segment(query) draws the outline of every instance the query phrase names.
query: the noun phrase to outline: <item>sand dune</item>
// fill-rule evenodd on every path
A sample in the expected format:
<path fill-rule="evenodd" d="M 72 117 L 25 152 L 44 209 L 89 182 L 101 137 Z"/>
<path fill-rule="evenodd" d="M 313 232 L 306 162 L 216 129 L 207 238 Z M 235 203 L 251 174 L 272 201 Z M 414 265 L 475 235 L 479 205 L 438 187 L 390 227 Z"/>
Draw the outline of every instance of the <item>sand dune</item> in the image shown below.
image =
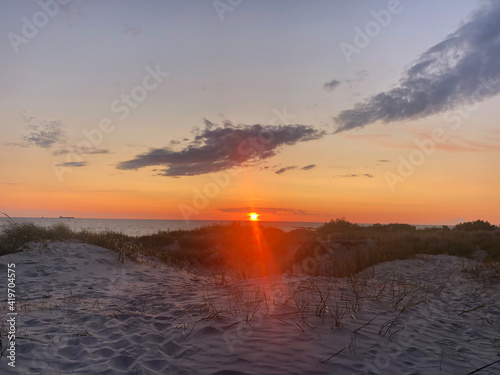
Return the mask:
<path fill-rule="evenodd" d="M 0 360 L 1 374 L 352 374 L 466 374 L 500 359 L 500 283 L 488 283 L 462 270 L 474 266 L 474 261 L 443 255 L 380 264 L 352 278 L 340 279 L 294 275 L 246 280 L 220 286 L 213 277 L 198 276 L 149 260 L 141 264 L 130 262 L 118 263 L 116 253 L 98 247 L 75 243 L 51 243 L 47 249 L 27 251 L 0 257 L 0 275 L 6 275 L 7 263 L 16 263 L 18 300 L 16 369 L 9 368 L 5 357 Z M 6 281 L 1 281 L 2 323 L 6 328 Z M 500 367 L 499 362 L 483 370 L 478 374 L 499 374 Z"/>

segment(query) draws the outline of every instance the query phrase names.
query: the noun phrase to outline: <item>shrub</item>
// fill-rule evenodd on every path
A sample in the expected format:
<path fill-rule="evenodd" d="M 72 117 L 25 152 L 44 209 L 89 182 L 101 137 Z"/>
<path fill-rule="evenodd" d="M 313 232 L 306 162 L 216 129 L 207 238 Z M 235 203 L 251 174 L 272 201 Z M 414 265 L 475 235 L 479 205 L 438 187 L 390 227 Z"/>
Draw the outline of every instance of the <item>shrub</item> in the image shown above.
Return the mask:
<path fill-rule="evenodd" d="M 492 231 L 498 228 L 496 226 L 491 224 L 487 221 L 479 220 L 475 220 L 477 221 L 470 222 L 466 222 L 458 224 L 454 227 L 455 230 L 470 231 L 482 231 L 480 230 L 488 231 Z"/>
<path fill-rule="evenodd" d="M 340 219 L 338 219 L 338 218 L 334 220 L 333 219 L 329 222 L 317 228 L 317 232 L 323 233 L 340 232 L 353 231 L 359 228 L 360 228 L 358 224 L 351 223 L 345 219 L 345 217 L 344 217 Z"/>
<path fill-rule="evenodd" d="M 386 232 L 398 232 L 417 231 L 416 226 L 407 224 L 393 223 L 389 224 L 384 224 L 386 225 L 379 224 L 375 224 L 371 226 L 371 228 L 379 231 Z"/>

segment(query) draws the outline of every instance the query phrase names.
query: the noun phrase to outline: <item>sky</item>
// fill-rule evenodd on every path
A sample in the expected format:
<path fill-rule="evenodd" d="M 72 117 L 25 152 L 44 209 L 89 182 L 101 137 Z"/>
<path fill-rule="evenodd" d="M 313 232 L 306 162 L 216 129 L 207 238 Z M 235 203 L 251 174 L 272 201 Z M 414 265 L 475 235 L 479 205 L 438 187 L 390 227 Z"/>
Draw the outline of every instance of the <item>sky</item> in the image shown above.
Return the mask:
<path fill-rule="evenodd" d="M 259 212 L 261 220 L 319 222 L 344 217 L 352 222 L 375 223 L 453 224 L 480 218 L 500 225 L 500 127 L 497 122 L 500 99 L 500 3 L 492 1 L 466 0 L 379 1 L 219 0 L 150 1 L 44 0 L 4 3 L 0 17 L 0 211 L 14 217 L 74 217 L 200 220 L 246 220 L 248 212 Z"/>

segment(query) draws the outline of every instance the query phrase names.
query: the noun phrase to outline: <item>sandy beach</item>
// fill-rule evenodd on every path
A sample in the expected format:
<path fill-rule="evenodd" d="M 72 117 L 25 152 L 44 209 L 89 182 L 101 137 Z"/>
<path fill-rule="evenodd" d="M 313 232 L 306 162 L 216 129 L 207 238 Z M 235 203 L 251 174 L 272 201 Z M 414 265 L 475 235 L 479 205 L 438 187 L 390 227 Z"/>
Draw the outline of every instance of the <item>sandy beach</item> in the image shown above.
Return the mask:
<path fill-rule="evenodd" d="M 160 1 L 34 0 L 2 2 L 0 17 L 0 105 L 0 375 L 500 375 L 500 0 L 362 0 L 206 0 Z"/>
<path fill-rule="evenodd" d="M 69 242 L 53 242 L 45 250 L 35 246 L 30 250 L 1 257 L 0 273 L 6 276 L 8 264 L 16 263 L 17 315 L 16 320 L 16 368 L 9 367 L 5 357 L 0 360 L 2 374 L 354 374 L 467 374 L 500 359 L 500 286 L 474 277 L 471 273 L 478 265 L 478 261 L 444 255 L 426 256 L 415 259 L 381 263 L 350 278 L 313 277 L 301 275 L 285 275 L 237 281 L 225 285 L 215 277 L 197 275 L 145 258 L 139 263 L 117 261 L 117 253 L 95 246 Z M 2 329 L 7 323 L 6 289 L 4 281 L 0 291 L 2 298 Z M 477 374 L 499 374 L 500 366 L 497 362 Z M 6 337 L 2 336 L 2 345 L 6 345 Z"/>

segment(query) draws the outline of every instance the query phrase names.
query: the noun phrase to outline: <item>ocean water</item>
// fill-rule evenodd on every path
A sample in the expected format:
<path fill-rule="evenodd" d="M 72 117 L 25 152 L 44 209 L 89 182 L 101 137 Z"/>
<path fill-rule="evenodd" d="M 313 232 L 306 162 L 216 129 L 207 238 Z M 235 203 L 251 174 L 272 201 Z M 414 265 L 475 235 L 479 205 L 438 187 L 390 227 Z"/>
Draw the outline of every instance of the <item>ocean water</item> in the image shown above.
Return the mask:
<path fill-rule="evenodd" d="M 176 220 L 155 220 L 133 219 L 99 219 L 77 218 L 11 218 L 16 222 L 31 222 L 38 225 L 47 227 L 59 223 L 64 223 L 71 229 L 77 231 L 85 229 L 97 232 L 108 231 L 120 232 L 128 235 L 135 236 L 146 235 L 155 233 L 159 231 L 178 230 L 178 229 L 187 230 L 215 224 L 230 224 L 232 221 L 190 220 L 192 221 Z M 289 231 L 299 228 L 317 228 L 324 223 L 312 222 L 289 222 L 267 221 L 259 221 L 260 225 L 276 227 L 285 231 Z M 0 220 L 0 228 L 8 223 L 9 219 L 3 216 Z"/>

